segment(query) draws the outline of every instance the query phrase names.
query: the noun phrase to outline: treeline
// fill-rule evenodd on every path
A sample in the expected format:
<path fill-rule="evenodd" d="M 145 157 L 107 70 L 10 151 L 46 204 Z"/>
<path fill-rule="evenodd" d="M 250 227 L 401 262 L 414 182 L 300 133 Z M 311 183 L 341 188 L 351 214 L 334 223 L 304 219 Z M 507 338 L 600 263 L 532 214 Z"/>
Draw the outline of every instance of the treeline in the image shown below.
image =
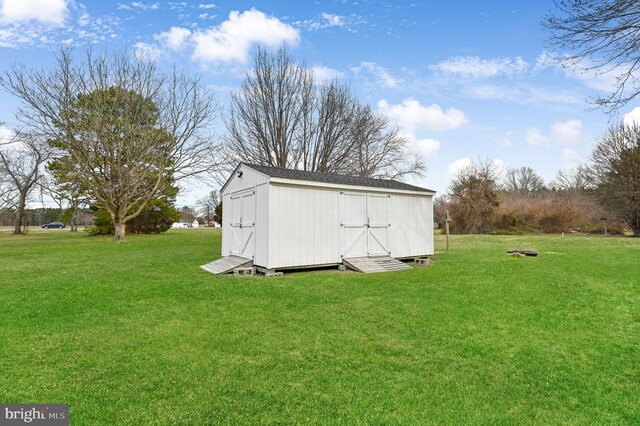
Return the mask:
<path fill-rule="evenodd" d="M 69 213 L 67 209 L 51 208 L 37 208 L 35 209 L 26 209 L 23 214 L 22 226 L 41 226 L 48 223 L 59 221 L 69 223 Z M 94 222 L 94 217 L 92 212 L 88 209 L 80 209 L 76 212 L 77 216 L 77 224 L 80 226 L 93 226 Z M 0 227 L 14 226 L 16 220 L 15 209 L 4 209 L 0 211 Z"/>
<path fill-rule="evenodd" d="M 640 211 L 625 215 L 625 209 L 616 209 L 608 202 L 614 195 L 611 188 L 603 188 L 594 181 L 593 172 L 584 165 L 570 172 L 559 172 L 554 180 L 547 184 L 533 169 L 525 167 L 517 169 L 501 170 L 492 162 L 487 161 L 472 164 L 458 172 L 450 184 L 449 194 L 436 198 L 434 209 L 435 222 L 443 228 L 448 217 L 451 233 L 470 233 L 523 234 L 530 233 L 578 233 L 620 235 L 630 230 L 637 236 L 638 229 L 632 226 Z M 628 202 L 638 204 L 633 198 Z"/>

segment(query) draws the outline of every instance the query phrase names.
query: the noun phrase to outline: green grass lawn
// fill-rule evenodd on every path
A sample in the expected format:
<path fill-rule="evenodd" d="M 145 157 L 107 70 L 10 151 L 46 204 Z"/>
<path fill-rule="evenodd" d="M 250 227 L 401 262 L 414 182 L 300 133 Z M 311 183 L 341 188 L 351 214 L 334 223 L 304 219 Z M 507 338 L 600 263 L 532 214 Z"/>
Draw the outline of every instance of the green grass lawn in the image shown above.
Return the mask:
<path fill-rule="evenodd" d="M 450 251 L 437 253 L 434 266 L 390 273 L 368 275 L 330 270 L 286 274 L 278 278 L 214 276 L 197 267 L 220 253 L 219 230 L 174 230 L 159 236 L 130 236 L 126 244 L 114 245 L 109 239 L 53 230 L 32 232 L 22 238 L 0 232 L 0 403 L 70 403 L 72 425 L 301 423 L 364 424 L 464 423 L 469 424 L 640 424 L 640 239 L 622 238 L 538 236 L 454 236 Z M 505 255 L 506 249 L 535 249 L 541 253 L 538 258 L 516 258 Z M 443 237 L 437 237 L 436 250 L 444 250 Z"/>

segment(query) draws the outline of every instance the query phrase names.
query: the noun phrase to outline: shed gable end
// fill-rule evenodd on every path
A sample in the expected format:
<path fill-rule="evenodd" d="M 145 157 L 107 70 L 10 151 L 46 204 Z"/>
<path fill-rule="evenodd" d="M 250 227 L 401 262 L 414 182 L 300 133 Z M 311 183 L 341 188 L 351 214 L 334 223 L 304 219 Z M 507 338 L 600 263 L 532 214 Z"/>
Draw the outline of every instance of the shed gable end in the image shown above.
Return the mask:
<path fill-rule="evenodd" d="M 268 183 L 269 177 L 241 163 L 236 169 L 222 188 L 222 194 L 231 194 L 264 184 Z"/>

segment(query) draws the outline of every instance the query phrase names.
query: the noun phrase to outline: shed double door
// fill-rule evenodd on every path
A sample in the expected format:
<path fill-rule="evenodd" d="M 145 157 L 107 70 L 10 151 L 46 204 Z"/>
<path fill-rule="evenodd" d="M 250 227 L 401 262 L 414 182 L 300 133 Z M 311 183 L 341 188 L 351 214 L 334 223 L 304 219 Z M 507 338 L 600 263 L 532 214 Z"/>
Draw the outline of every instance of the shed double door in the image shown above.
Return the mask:
<path fill-rule="evenodd" d="M 253 258 L 255 254 L 255 221 L 256 201 L 255 190 L 251 190 L 246 192 L 235 194 L 230 197 L 231 207 L 231 216 L 230 220 L 231 236 L 231 254 L 249 258 Z"/>
<path fill-rule="evenodd" d="M 389 244 L 389 204 L 390 194 L 340 192 L 341 225 L 341 257 L 390 256 Z"/>

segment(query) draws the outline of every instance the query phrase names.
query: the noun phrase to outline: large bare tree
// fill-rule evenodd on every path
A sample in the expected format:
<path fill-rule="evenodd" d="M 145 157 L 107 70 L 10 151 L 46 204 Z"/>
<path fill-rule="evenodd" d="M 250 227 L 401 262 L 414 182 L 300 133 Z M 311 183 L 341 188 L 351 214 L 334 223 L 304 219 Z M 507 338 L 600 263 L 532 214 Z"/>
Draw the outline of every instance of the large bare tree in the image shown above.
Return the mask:
<path fill-rule="evenodd" d="M 246 161 L 252 163 L 287 168 L 295 168 L 297 159 L 297 145 L 305 130 L 312 131 L 305 128 L 305 114 L 311 114 L 310 107 L 315 95 L 313 78 L 311 70 L 297 66 L 282 47 L 274 56 L 263 49 L 258 49 L 254 63 L 254 69 L 247 74 L 240 90 L 232 94 L 231 107 L 226 123 L 228 133 L 225 140 L 230 162 Z"/>
<path fill-rule="evenodd" d="M 391 126 L 387 118 L 376 113 L 367 105 L 362 105 L 346 85 L 341 84 L 334 80 L 318 84 L 314 77 L 312 70 L 296 63 L 289 56 L 282 47 L 278 52 L 272 54 L 260 48 L 256 55 L 253 70 L 248 73 L 240 90 L 233 93 L 231 106 L 226 122 L 228 132 L 225 138 L 225 148 L 229 165 L 242 161 L 278 167 L 373 177 L 402 178 L 411 175 L 421 175 L 426 168 L 421 158 L 408 152 L 408 141 L 399 131 Z"/>
<path fill-rule="evenodd" d="M 594 103 L 609 112 L 615 112 L 632 100 L 636 98 L 640 92 L 640 79 L 638 75 L 640 68 L 640 3 L 636 0 L 554 0 L 555 10 L 546 15 L 543 24 L 550 32 L 550 43 L 559 53 L 556 59 L 566 66 L 585 72 L 594 72 L 600 74 L 615 73 L 617 76 L 614 91 L 605 97 L 597 96 Z"/>
<path fill-rule="evenodd" d="M 369 105 L 358 105 L 351 124 L 350 138 L 354 145 L 350 152 L 351 169 L 351 173 L 364 177 L 397 179 L 401 180 L 410 176 L 422 176 L 427 169 L 422 157 L 408 152 L 408 140 L 403 136 L 398 128 L 390 126 L 388 119 L 372 111 Z"/>
<path fill-rule="evenodd" d="M 126 223 L 140 214 L 151 200 L 176 181 L 192 178 L 201 178 L 216 168 L 216 150 L 209 128 L 217 112 L 214 94 L 201 85 L 198 77 L 182 73 L 174 69 L 170 74 L 160 72 L 154 63 L 126 54 L 93 54 L 89 49 L 79 61 L 75 59 L 72 51 L 64 49 L 57 53 L 55 65 L 49 70 L 31 70 L 21 66 L 13 66 L 0 77 L 0 84 L 23 102 L 17 115 L 18 120 L 36 129 L 54 143 L 58 153 L 58 164 L 65 174 L 73 176 L 94 200 L 106 209 L 111 216 L 115 227 L 114 243 L 120 241 L 125 237 Z"/>
<path fill-rule="evenodd" d="M 543 178 L 532 169 L 529 167 L 519 167 L 521 168 L 507 169 L 503 182 L 504 188 L 508 191 L 517 192 L 523 195 L 527 196 L 545 191 L 545 186 Z"/>
<path fill-rule="evenodd" d="M 40 135 L 28 132 L 18 131 L 8 140 L 0 142 L 0 176 L 4 183 L 0 183 L 0 197 L 4 199 L 5 207 L 15 208 L 15 215 L 14 234 L 23 234 L 22 226 L 27 201 L 29 196 L 38 185 L 43 176 L 45 163 L 49 160 L 51 151 L 45 139 Z"/>
<path fill-rule="evenodd" d="M 611 129 L 595 146 L 587 170 L 597 198 L 602 205 L 614 212 L 629 225 L 636 237 L 640 237 L 640 128 L 639 124 L 627 125 L 623 123 Z"/>

